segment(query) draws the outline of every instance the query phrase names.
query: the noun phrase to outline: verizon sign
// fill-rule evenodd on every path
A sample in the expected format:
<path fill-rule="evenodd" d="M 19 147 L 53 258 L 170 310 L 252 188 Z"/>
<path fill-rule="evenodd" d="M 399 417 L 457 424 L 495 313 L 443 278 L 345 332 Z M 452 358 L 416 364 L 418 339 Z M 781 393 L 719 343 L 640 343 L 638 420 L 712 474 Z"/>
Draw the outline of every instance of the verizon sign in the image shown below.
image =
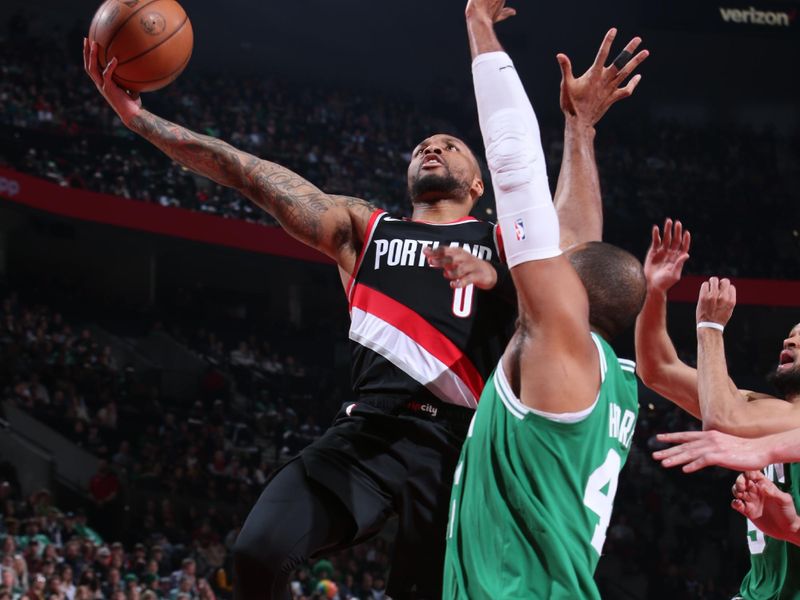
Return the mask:
<path fill-rule="evenodd" d="M 763 37 L 784 37 L 795 38 L 800 37 L 800 0 L 646 0 L 643 4 L 643 14 L 648 25 L 654 28 L 676 30 L 726 33 L 738 36 L 743 35 Z"/>
<path fill-rule="evenodd" d="M 760 25 L 774 27 L 790 27 L 796 16 L 796 11 L 774 11 L 760 10 L 752 6 L 746 9 L 719 7 L 719 12 L 722 19 L 725 23 L 730 23 L 750 25 Z"/>

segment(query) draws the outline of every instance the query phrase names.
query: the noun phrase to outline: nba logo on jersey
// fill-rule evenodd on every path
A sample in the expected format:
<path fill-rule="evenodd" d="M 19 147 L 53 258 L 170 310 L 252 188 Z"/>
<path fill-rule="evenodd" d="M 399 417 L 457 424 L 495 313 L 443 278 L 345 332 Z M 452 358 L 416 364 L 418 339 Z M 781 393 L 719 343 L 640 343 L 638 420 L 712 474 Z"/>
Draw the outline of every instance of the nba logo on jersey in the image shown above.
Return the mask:
<path fill-rule="evenodd" d="M 514 221 L 514 228 L 516 236 L 517 241 L 525 240 L 526 236 L 523 219 L 519 218 Z"/>

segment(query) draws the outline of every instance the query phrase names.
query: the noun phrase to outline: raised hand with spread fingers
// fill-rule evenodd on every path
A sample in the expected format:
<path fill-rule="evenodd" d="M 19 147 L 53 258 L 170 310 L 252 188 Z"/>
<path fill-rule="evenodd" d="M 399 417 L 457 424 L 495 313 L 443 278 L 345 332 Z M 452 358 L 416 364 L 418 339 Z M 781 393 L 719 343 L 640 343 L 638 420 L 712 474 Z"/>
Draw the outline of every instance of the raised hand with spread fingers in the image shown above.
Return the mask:
<path fill-rule="evenodd" d="M 650 54 L 648 50 L 637 51 L 643 40 L 638 36 L 631 39 L 618 56 L 611 64 L 606 65 L 612 45 L 618 33 L 616 28 L 612 28 L 606 34 L 593 63 L 583 74 L 576 78 L 573 74 L 571 59 L 565 53 L 558 53 L 557 58 L 562 74 L 560 104 L 562 110 L 567 118 L 574 118 L 586 125 L 594 126 L 613 104 L 632 95 L 642 78 L 642 74 L 636 74 L 624 86 L 623 84 Z"/>

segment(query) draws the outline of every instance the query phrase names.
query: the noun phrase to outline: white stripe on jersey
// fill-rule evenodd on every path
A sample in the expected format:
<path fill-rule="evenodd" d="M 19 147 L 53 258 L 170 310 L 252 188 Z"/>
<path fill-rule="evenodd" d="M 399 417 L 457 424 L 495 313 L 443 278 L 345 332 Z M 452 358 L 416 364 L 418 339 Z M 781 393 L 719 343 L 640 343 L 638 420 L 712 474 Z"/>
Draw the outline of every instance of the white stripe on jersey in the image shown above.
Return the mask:
<path fill-rule="evenodd" d="M 601 383 L 604 382 L 605 378 L 608 368 L 607 362 L 604 351 L 599 338 L 595 333 L 591 333 L 592 339 L 598 351 L 600 363 L 601 377 Z"/>
<path fill-rule="evenodd" d="M 521 403 L 512 392 L 505 375 L 501 359 L 496 369 L 494 378 L 496 390 L 507 410 L 515 417 L 520 420 L 524 419 L 525 413 L 530 412 L 530 409 Z"/>
<path fill-rule="evenodd" d="M 468 385 L 444 363 L 403 332 L 385 321 L 361 309 L 354 307 L 351 312 L 351 324 L 349 338 L 381 355 L 414 379 L 425 386 L 439 398 L 445 402 L 475 409 L 479 400 L 470 390 Z"/>

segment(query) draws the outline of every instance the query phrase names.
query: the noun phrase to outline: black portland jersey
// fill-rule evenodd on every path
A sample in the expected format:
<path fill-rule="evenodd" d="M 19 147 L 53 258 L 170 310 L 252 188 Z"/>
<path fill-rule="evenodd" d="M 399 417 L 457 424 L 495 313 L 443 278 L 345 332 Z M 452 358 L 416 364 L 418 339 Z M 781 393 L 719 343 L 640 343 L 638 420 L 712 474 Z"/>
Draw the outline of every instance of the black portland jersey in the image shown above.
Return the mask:
<path fill-rule="evenodd" d="M 472 408 L 476 407 L 485 381 L 499 360 L 512 330 L 516 307 L 492 291 L 479 290 L 472 285 L 462 289 L 452 289 L 440 270 L 429 266 L 423 252 L 425 247 L 460 246 L 483 260 L 499 263 L 498 230 L 493 224 L 470 218 L 447 224 L 436 224 L 392 218 L 382 211 L 376 211 L 369 222 L 364 246 L 347 290 L 351 317 L 350 337 L 353 351 L 353 387 L 359 397 L 379 396 L 410 400 L 433 396 L 447 403 Z"/>

